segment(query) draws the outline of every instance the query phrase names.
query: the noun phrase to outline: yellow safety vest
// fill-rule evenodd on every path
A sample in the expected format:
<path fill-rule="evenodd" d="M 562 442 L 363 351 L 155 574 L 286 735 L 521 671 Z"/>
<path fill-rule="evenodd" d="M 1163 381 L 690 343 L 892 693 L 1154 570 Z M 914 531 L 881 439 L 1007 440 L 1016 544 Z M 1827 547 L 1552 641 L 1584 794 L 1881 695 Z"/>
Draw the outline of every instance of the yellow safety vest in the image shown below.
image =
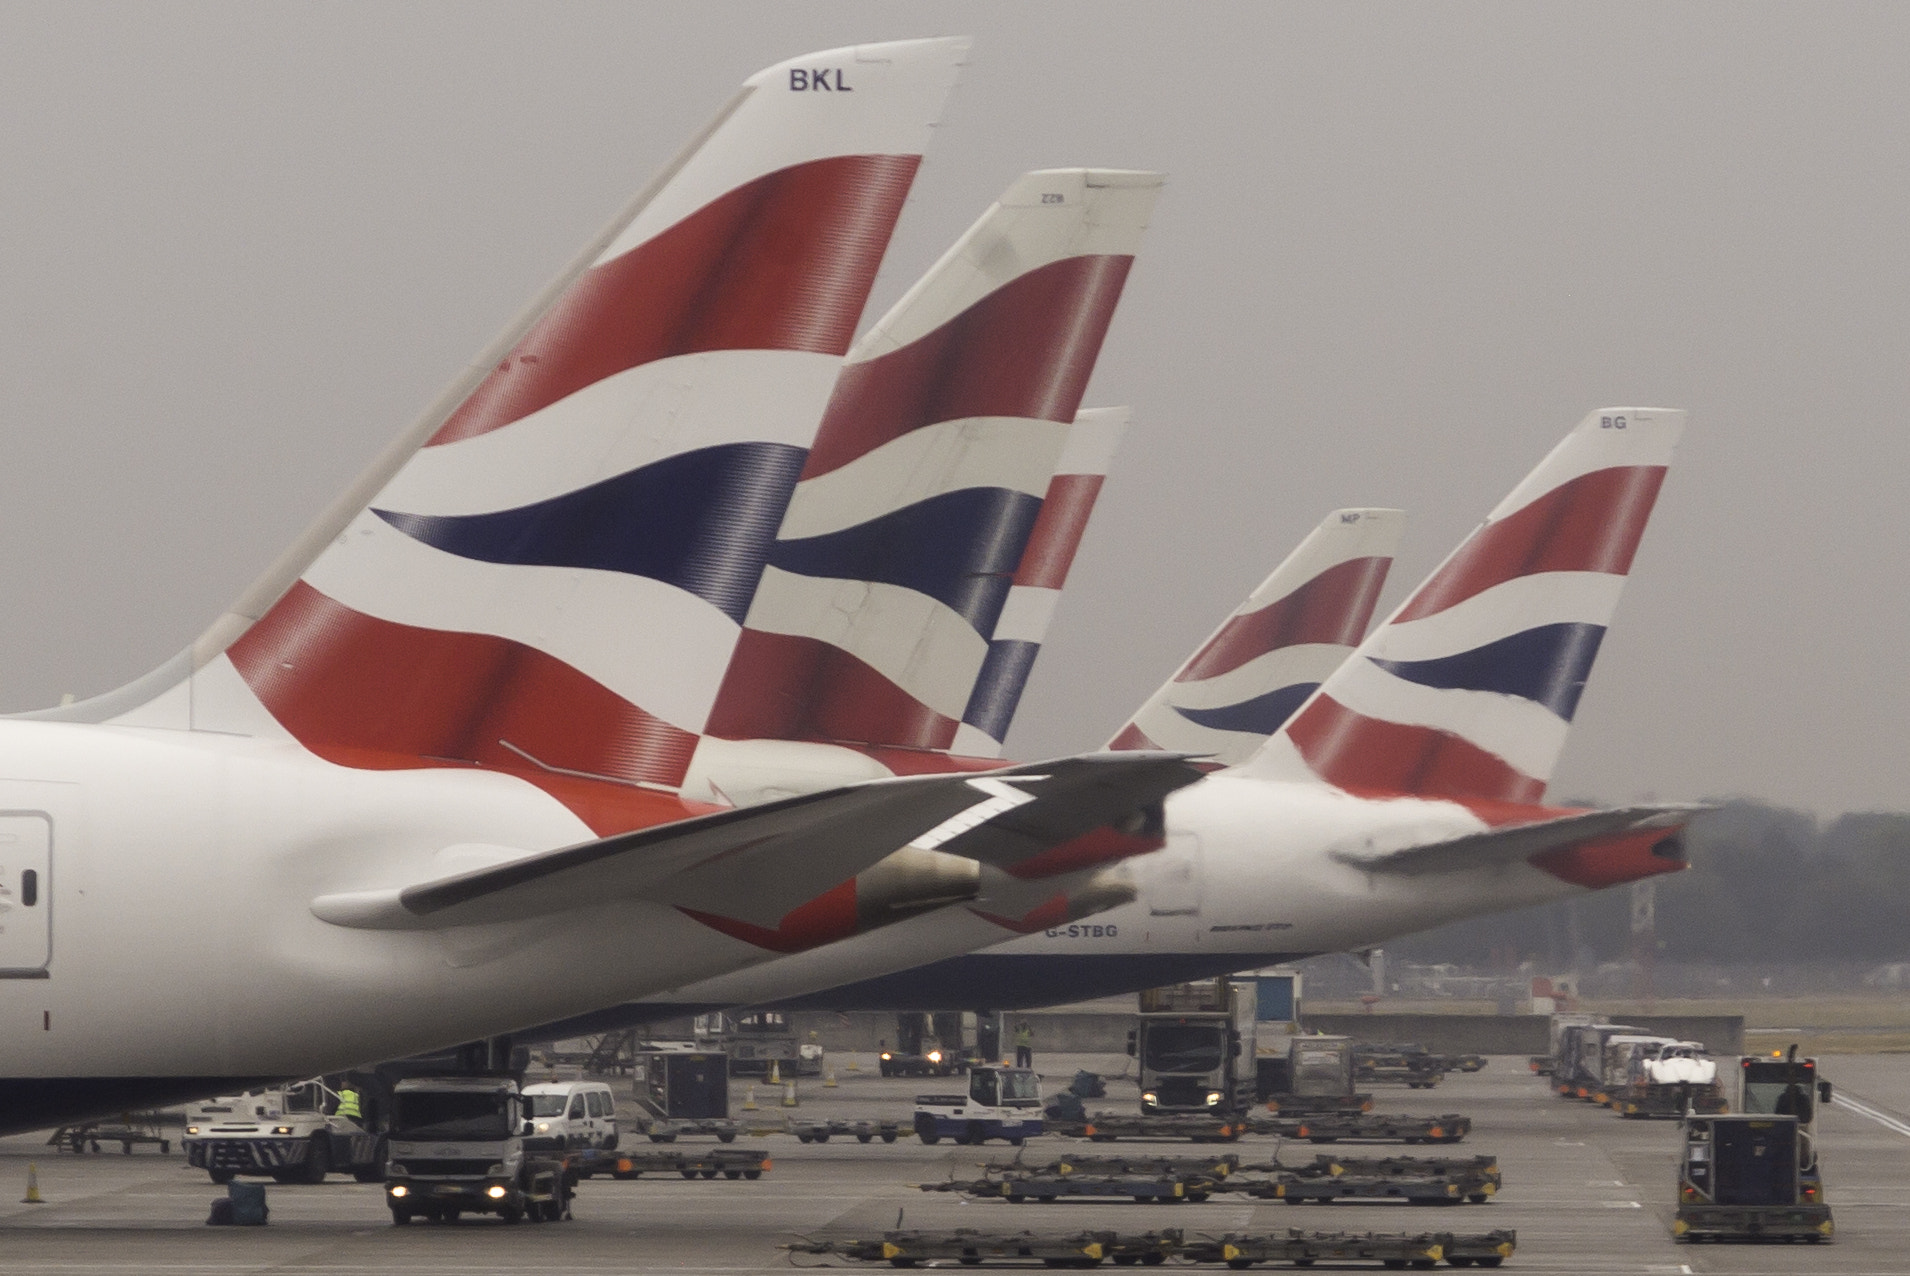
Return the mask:
<path fill-rule="evenodd" d="M 340 1093 L 336 1115 L 352 1119 L 360 1119 L 362 1115 L 359 1098 L 356 1090 L 348 1089 Z"/>

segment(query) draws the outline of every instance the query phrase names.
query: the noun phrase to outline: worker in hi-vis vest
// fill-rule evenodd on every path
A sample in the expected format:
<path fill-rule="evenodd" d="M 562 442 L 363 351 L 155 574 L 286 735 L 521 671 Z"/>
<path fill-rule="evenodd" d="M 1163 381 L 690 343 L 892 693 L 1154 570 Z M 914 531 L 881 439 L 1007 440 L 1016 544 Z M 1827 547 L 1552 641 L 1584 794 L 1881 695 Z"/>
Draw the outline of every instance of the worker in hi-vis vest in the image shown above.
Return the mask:
<path fill-rule="evenodd" d="M 1032 1068 L 1032 1030 L 1026 1022 L 1021 1022 L 1017 1027 L 1014 1038 L 1017 1067 Z"/>

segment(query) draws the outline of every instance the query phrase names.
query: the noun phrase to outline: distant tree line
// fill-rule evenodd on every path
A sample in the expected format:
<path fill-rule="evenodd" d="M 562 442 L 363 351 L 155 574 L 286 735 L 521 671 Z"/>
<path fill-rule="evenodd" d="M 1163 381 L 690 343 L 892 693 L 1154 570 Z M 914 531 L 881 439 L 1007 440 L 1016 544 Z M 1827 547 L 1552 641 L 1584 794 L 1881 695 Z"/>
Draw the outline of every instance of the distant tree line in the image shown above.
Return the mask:
<path fill-rule="evenodd" d="M 1656 960 L 1716 964 L 1910 961 L 1910 813 L 1851 813 L 1822 824 L 1806 813 L 1734 801 L 1698 819 L 1685 834 L 1690 870 L 1656 878 Z M 1585 961 L 1620 961 L 1634 952 L 1628 887 L 1620 887 L 1558 903 L 1458 923 L 1387 945 L 1388 953 L 1408 961 L 1508 967 L 1528 958 L 1555 972 Z"/>

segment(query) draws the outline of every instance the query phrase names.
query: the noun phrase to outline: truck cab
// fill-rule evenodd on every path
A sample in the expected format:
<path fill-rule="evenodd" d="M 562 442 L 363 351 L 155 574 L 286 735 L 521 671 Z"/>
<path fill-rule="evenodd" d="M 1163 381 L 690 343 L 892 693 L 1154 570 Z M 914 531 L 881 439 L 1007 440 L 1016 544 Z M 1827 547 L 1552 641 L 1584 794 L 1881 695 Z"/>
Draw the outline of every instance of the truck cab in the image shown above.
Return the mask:
<path fill-rule="evenodd" d="M 970 1069 L 967 1094 L 917 1095 L 914 1130 L 924 1144 L 935 1144 L 944 1137 L 975 1145 L 999 1137 L 1016 1146 L 1044 1131 L 1040 1077 L 1030 1069 L 986 1066 Z"/>
<path fill-rule="evenodd" d="M 1256 989 L 1251 981 L 1217 980 L 1145 990 L 1139 994 L 1139 1022 L 1128 1049 L 1138 1059 L 1142 1114 L 1187 1113 L 1232 1114 L 1244 1110 L 1252 1101 L 1252 1079 L 1242 1061 L 1254 1058 Z"/>
<path fill-rule="evenodd" d="M 568 1215 L 568 1181 L 562 1157 L 540 1157 L 525 1144 L 534 1132 L 515 1078 L 498 1074 L 407 1078 L 393 1087 L 386 1197 L 394 1223 L 402 1225 L 421 1215 L 449 1223 L 465 1212 L 492 1213 L 511 1224 L 528 1217 L 535 1221 L 554 1221 Z"/>

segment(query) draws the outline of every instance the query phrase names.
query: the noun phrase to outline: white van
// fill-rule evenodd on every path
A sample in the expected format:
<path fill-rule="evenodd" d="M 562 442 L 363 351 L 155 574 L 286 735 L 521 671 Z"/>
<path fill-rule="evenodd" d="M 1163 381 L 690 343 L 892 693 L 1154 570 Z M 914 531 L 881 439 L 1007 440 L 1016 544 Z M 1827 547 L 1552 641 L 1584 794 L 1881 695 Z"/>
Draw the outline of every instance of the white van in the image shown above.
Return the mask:
<path fill-rule="evenodd" d="M 586 1081 L 568 1081 L 528 1085 L 522 1088 L 526 1117 L 532 1129 L 525 1141 L 527 1149 L 574 1151 L 588 1149 L 607 1151 L 617 1148 L 618 1140 L 613 1093 L 606 1083 Z"/>

